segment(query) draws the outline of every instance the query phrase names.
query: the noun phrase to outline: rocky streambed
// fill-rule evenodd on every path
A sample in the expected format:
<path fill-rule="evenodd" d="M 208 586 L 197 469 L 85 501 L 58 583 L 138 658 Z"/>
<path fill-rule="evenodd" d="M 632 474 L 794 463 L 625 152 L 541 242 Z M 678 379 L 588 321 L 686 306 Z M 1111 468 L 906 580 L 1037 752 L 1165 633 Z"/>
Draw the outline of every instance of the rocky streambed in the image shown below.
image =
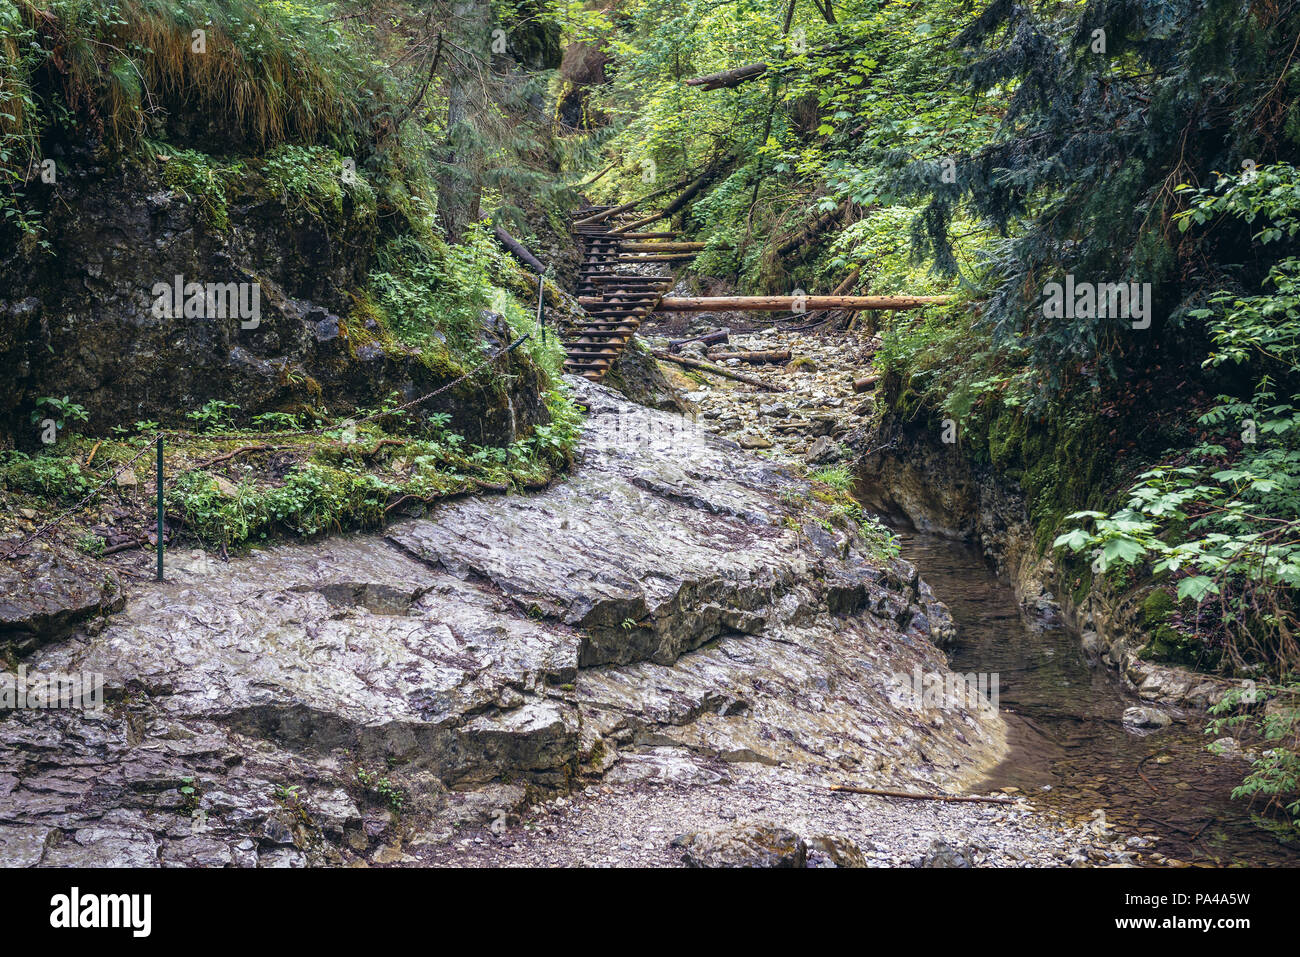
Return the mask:
<path fill-rule="evenodd" d="M 772 327 L 731 334 L 728 351 L 790 352 L 786 365 L 730 365 L 784 389 L 777 393 L 719 379 L 668 372 L 707 427 L 761 451 L 756 454 L 813 468 L 839 463 L 852 470 L 856 495 L 901 533 L 902 550 L 950 607 L 956 620 L 955 641 L 945 646 L 955 671 L 1000 674 L 1002 708 L 1010 729 L 1010 754 L 980 786 L 1008 787 L 1085 828 L 1092 838 L 1078 849 L 1071 863 L 1234 864 L 1294 864 L 1300 847 L 1293 829 L 1230 795 L 1247 769 L 1248 749 L 1228 736 L 1207 747 L 1205 706 L 1222 695 L 1225 682 L 1137 656 L 1148 637 L 1130 620 L 1091 598 L 1078 607 L 1067 593 L 1058 600 L 1051 556 L 1037 554 L 1023 499 L 1015 487 L 966 462 L 956 448 L 902 427 L 880 428 L 871 395 L 854 395 L 853 380 L 874 373 L 871 362 L 879 342 L 866 334 L 825 334 Z M 678 324 L 650 331 L 680 336 L 709 328 L 685 329 Z"/>
<path fill-rule="evenodd" d="M 103 674 L 103 710 L 19 709 L 0 717 L 0 860 L 15 865 L 597 864 L 948 864 L 1067 861 L 1084 837 L 1026 804 L 945 804 L 831 792 L 834 784 L 953 794 L 981 779 L 1006 753 L 1006 724 L 985 708 L 946 710 L 942 717 L 901 706 L 890 696 L 893 673 L 947 668 L 932 639 L 951 627 L 947 612 L 907 562 L 872 556 L 853 521 L 826 508 L 797 476 L 671 413 L 647 410 L 602 387 L 572 382 L 589 415 L 579 460 L 569 478 L 538 494 L 460 500 L 391 526 L 386 533 L 274 546 L 223 563 L 200 553 L 174 557 L 162 585 L 96 563 L 72 574 L 89 594 L 49 588 L 36 573 L 69 570 L 65 559 L 36 548 L 27 568 L 8 569 L 1 617 L 12 654 L 29 675 Z"/>

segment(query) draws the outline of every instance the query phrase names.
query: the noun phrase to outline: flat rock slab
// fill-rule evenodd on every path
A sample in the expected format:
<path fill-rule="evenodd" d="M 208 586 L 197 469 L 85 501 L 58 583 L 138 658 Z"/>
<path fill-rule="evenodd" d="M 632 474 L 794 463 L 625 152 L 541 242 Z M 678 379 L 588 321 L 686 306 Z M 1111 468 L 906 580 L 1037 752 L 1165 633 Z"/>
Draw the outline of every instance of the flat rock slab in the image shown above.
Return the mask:
<path fill-rule="evenodd" d="M 19 552 L 19 558 L 0 561 L 0 651 L 7 646 L 18 654 L 28 653 L 39 645 L 63 637 L 79 624 L 94 616 L 116 610 L 122 606 L 123 594 L 118 577 L 87 557 L 64 547 L 37 540 Z M 0 555 L 6 555 L 17 542 L 0 542 Z"/>
<path fill-rule="evenodd" d="M 854 524 L 815 501 L 806 482 L 673 414 L 633 406 L 607 389 L 574 379 L 571 386 L 590 414 L 571 478 L 539 494 L 455 501 L 377 534 L 260 549 L 226 563 L 176 557 L 163 584 L 141 584 L 121 612 L 39 649 L 25 663 L 32 672 L 103 674 L 108 703 L 101 713 L 19 710 L 0 719 L 0 860 L 26 864 L 297 865 L 347 862 L 408 863 L 403 841 L 436 844 L 469 818 L 498 823 L 519 803 L 497 793 L 524 783 L 551 794 L 610 772 L 621 781 L 727 783 L 727 767 L 796 765 L 857 782 L 956 785 L 993 764 L 1004 748 L 1002 722 L 979 712 L 952 711 L 941 720 L 896 705 L 889 680 L 895 672 L 945 669 L 932 640 L 950 621 L 907 563 L 870 558 Z"/>

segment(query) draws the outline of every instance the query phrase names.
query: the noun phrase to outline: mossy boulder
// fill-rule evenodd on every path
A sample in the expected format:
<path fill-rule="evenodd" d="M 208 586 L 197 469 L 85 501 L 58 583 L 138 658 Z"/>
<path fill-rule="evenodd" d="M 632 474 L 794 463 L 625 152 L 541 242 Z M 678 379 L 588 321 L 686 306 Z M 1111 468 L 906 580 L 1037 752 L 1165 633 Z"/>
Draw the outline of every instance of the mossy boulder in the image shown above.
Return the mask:
<path fill-rule="evenodd" d="M 1138 622 L 1142 632 L 1150 638 L 1137 654 L 1144 660 L 1191 666 L 1204 670 L 1217 664 L 1219 654 L 1196 637 L 1176 627 L 1177 600 L 1166 589 L 1157 587 L 1152 589 L 1141 601 L 1138 614 Z"/>

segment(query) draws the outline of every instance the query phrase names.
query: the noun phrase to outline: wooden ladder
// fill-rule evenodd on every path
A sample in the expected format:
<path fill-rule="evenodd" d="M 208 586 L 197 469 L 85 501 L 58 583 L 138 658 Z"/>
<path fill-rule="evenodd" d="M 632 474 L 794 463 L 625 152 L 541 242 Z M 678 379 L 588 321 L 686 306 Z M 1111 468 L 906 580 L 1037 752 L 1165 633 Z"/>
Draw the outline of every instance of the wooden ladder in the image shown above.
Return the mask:
<path fill-rule="evenodd" d="M 609 232 L 616 226 L 628 220 L 628 214 L 599 222 L 573 226 L 583 251 L 576 293 L 587 318 L 575 324 L 564 341 L 566 371 L 593 380 L 600 380 L 620 355 L 646 316 L 653 312 L 659 301 L 673 284 L 673 274 L 645 276 L 625 272 L 623 268 L 640 260 L 641 256 L 624 254 L 622 244 L 631 238 Z M 587 218 L 611 208 L 607 206 L 587 208 L 576 212 L 574 219 Z M 673 233 L 656 233 L 653 238 L 673 238 Z M 662 260 L 648 259 L 656 264 Z M 650 237 L 638 236 L 637 241 Z"/>

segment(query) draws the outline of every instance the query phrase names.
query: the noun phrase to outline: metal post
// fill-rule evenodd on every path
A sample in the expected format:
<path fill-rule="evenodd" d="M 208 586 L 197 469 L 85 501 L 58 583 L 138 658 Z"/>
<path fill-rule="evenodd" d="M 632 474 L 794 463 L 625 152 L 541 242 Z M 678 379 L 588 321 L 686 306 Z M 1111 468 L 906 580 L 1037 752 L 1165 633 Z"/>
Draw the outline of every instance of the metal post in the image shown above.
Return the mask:
<path fill-rule="evenodd" d="M 164 474 L 163 455 L 164 451 L 162 434 L 158 434 L 157 442 L 156 481 L 157 516 L 157 581 L 162 582 L 164 578 L 164 507 L 163 490 Z"/>
<path fill-rule="evenodd" d="M 544 274 L 538 273 L 538 282 L 539 288 L 537 310 L 537 323 L 539 327 L 543 344 L 546 342 L 546 331 L 544 321 Z"/>

